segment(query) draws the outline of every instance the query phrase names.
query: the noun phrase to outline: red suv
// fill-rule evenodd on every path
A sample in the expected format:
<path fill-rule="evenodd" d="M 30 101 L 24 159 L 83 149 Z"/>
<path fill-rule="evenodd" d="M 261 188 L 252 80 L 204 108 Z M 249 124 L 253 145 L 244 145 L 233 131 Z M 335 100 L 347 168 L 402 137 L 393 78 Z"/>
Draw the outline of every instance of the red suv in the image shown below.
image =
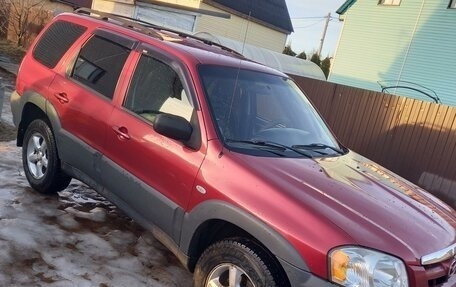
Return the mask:
<path fill-rule="evenodd" d="M 456 214 L 451 208 L 429 194 L 387 170 L 342 146 L 334 137 L 304 94 L 288 76 L 250 61 L 222 46 L 184 34 L 119 16 L 81 9 L 75 13 L 58 15 L 41 33 L 23 60 L 11 104 L 18 131 L 17 145 L 23 147 L 23 165 L 29 184 L 43 194 L 65 189 L 73 177 L 81 180 L 109 199 L 163 242 L 194 275 L 194 286 L 233 286 L 240 287 L 289 286 L 406 287 L 454 286 L 456 281 Z"/>

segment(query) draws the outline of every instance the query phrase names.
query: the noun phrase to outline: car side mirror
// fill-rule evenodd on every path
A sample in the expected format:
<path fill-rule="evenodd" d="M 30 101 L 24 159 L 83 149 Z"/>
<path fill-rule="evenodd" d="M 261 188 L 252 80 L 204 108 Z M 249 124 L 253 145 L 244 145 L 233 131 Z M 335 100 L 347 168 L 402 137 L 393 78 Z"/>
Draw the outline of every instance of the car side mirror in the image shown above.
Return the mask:
<path fill-rule="evenodd" d="M 189 141 L 193 131 L 191 124 L 187 120 L 182 117 L 170 114 L 165 113 L 156 115 L 153 126 L 154 130 L 158 133 L 166 137 L 176 140 L 184 142 Z"/>

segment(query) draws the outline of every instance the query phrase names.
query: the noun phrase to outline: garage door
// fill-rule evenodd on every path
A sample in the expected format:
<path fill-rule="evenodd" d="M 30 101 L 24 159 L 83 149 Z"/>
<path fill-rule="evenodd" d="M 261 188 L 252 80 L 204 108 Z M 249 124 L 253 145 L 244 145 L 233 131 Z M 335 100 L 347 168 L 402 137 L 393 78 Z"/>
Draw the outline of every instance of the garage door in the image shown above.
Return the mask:
<path fill-rule="evenodd" d="M 151 5 L 139 5 L 136 7 L 135 18 L 155 24 L 187 32 L 194 32 L 196 19 L 196 14 L 189 14 L 189 12 L 174 9 L 170 9 L 162 7 Z"/>

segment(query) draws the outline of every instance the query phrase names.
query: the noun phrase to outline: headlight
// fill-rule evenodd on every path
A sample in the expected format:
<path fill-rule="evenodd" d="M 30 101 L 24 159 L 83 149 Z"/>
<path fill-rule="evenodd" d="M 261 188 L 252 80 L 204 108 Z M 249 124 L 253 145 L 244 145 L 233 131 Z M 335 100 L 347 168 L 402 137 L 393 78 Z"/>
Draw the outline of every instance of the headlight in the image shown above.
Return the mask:
<path fill-rule="evenodd" d="M 341 247 L 333 250 L 329 253 L 330 275 L 330 279 L 335 283 L 348 287 L 408 287 L 408 279 L 404 263 L 399 259 L 389 255 L 360 247 Z"/>

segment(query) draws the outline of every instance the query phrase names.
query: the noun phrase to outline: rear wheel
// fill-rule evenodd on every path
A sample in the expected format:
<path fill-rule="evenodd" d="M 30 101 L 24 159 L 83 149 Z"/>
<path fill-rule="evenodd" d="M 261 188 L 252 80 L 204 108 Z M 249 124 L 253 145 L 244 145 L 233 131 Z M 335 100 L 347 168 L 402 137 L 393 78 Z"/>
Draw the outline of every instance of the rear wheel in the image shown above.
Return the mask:
<path fill-rule="evenodd" d="M 233 239 L 218 242 L 208 247 L 197 262 L 194 275 L 194 287 L 271 287 L 280 286 L 280 277 L 276 267 L 271 261 L 267 253 L 258 245 L 252 241 Z"/>
<path fill-rule="evenodd" d="M 24 141 L 22 151 L 22 158 L 24 171 L 27 179 L 32 188 L 42 193 L 53 193 L 64 189 L 69 185 L 71 178 L 62 171 L 60 167 L 60 161 L 58 157 L 54 136 L 48 124 L 44 120 L 38 119 L 31 122 L 26 131 L 24 137 Z"/>

